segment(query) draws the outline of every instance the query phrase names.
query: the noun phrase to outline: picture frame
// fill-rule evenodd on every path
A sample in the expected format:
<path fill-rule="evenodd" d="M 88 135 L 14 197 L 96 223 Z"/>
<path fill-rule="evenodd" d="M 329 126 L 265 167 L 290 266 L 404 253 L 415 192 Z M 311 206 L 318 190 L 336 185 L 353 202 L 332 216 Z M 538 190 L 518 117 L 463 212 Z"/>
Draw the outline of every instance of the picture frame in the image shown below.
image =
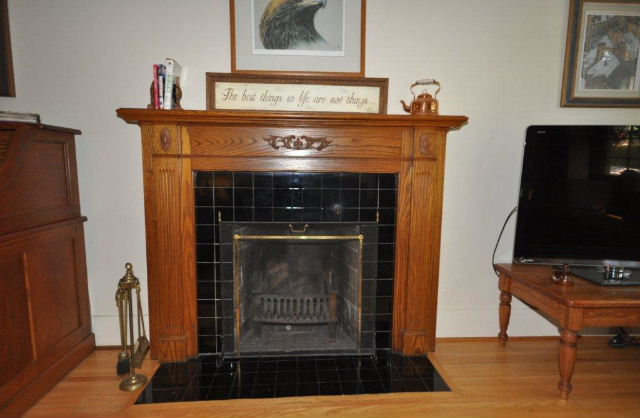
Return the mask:
<path fill-rule="evenodd" d="M 562 107 L 640 107 L 640 61 L 638 57 L 640 49 L 640 0 L 571 0 L 569 13 L 561 103 Z"/>
<path fill-rule="evenodd" d="M 346 76 L 304 76 L 260 74 L 214 73 L 206 73 L 207 110 L 232 110 L 298 113 L 314 112 L 387 114 L 388 78 L 357 78 Z"/>
<path fill-rule="evenodd" d="M 7 0 L 0 0 L 0 22 L 2 25 L 0 32 L 0 96 L 7 97 L 16 97 L 15 89 L 10 37 L 9 22 L 8 4 Z"/>
<path fill-rule="evenodd" d="M 326 75 L 363 77 L 365 73 L 366 0 L 306 0 L 302 2 L 294 0 L 229 0 L 231 25 L 231 72 L 249 74 Z M 313 16 L 312 21 L 308 19 L 295 19 L 295 14 L 304 12 Z M 294 23 L 304 20 L 304 24 Z"/>

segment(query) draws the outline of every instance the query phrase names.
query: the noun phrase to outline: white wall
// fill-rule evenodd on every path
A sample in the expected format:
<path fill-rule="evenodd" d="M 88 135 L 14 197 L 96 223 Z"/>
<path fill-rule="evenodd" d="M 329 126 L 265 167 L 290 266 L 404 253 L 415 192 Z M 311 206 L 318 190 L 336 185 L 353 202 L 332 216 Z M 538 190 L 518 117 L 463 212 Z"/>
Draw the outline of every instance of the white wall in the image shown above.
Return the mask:
<path fill-rule="evenodd" d="M 408 85 L 417 78 L 434 77 L 442 83 L 441 114 L 469 115 L 469 125 L 450 134 L 447 154 L 438 325 L 438 336 L 494 336 L 497 331 L 498 284 L 490 266 L 490 256 L 504 218 L 516 203 L 523 135 L 529 124 L 638 124 L 638 109 L 572 109 L 559 107 L 569 0 L 369 0 L 367 16 L 367 76 L 390 78 L 389 113 L 401 113 L 399 99 L 409 99 Z M 86 225 L 87 258 L 94 331 L 99 345 L 118 344 L 113 296 L 117 280 L 124 274 L 124 262 L 131 261 L 144 283 L 146 275 L 141 150 L 138 126 L 126 124 L 115 116 L 116 107 L 146 107 L 152 64 L 170 55 L 188 68 L 188 78 L 183 86 L 183 106 L 188 109 L 205 109 L 204 73 L 230 71 L 228 0 L 185 0 L 180 2 L 160 0 L 9 0 L 17 98 L 0 98 L 0 109 L 40 113 L 44 123 L 79 128 L 83 133 L 77 141 L 82 211 L 90 219 Z M 511 335 L 554 335 L 554 327 L 516 301 L 510 328 Z M 510 260 L 513 237 L 513 226 L 507 229 L 497 257 L 500 262 Z M 169 34 L 163 34 L 161 27 L 169 27 Z"/>

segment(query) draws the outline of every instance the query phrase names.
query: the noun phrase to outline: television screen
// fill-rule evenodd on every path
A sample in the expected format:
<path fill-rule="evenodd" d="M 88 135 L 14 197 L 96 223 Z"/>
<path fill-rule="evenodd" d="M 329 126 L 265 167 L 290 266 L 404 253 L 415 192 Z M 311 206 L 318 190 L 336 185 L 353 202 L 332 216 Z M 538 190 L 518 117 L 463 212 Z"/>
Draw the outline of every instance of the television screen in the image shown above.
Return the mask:
<path fill-rule="evenodd" d="M 566 263 L 584 265 L 605 265 L 640 266 L 640 126 L 531 126 L 527 129 L 525 145 L 519 199 L 514 252 L 514 262 Z"/>

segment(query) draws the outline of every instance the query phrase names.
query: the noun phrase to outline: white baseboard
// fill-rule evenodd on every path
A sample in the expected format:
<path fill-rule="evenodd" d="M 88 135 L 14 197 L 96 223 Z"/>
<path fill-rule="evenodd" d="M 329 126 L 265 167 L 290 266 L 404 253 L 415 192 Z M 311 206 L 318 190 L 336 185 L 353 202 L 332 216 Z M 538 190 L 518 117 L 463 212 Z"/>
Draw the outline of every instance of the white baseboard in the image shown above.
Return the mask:
<path fill-rule="evenodd" d="M 498 314 L 498 308 L 497 303 L 495 308 L 478 307 L 474 308 L 442 308 L 438 310 L 437 327 L 437 337 L 445 338 L 458 337 L 488 337 L 497 336 L 499 331 Z M 558 336 L 558 331 L 555 326 L 529 308 L 514 300 L 508 331 L 509 336 Z M 120 335 L 117 315 L 92 315 L 92 327 L 96 337 L 96 346 L 112 346 L 120 344 Z M 580 333 L 587 335 L 613 335 L 619 331 L 614 328 L 600 328 L 598 329 L 589 329 Z M 629 328 L 627 332 L 635 334 L 639 332 L 639 328 Z M 148 331 L 148 315 L 145 315 L 145 322 Z"/>
<path fill-rule="evenodd" d="M 497 336 L 499 329 L 498 305 L 494 308 L 443 308 L 438 310 L 437 325 L 436 332 L 438 337 L 484 337 Z M 553 336 L 558 335 L 557 327 L 527 308 L 514 306 L 512 308 L 509 327 L 507 332 L 511 336 Z"/>

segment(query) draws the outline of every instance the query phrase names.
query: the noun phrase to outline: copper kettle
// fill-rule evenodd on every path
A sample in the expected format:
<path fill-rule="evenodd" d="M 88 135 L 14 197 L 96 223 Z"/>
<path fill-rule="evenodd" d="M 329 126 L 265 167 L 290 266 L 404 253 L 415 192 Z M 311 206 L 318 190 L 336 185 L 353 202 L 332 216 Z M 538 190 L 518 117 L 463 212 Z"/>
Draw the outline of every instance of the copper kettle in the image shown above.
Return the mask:
<path fill-rule="evenodd" d="M 438 101 L 435 97 L 441 88 L 439 82 L 434 79 L 423 79 L 417 81 L 411 85 L 410 89 L 414 98 L 410 105 L 407 105 L 402 99 L 401 102 L 405 111 L 413 115 L 437 115 L 439 111 L 438 108 L 439 106 Z M 429 94 L 426 87 L 431 85 L 437 86 L 437 88 L 433 95 Z M 424 86 L 421 94 L 416 97 L 414 88 L 418 86 Z"/>

